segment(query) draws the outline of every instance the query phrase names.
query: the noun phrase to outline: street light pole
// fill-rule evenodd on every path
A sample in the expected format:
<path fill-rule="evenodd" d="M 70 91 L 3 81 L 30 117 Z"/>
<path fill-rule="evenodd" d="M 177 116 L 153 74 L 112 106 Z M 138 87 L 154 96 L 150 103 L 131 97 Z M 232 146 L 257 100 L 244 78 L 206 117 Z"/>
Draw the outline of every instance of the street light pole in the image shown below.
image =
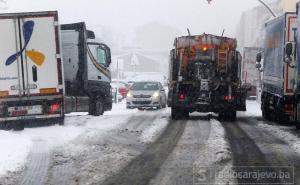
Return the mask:
<path fill-rule="evenodd" d="M 273 16 L 275 19 L 277 17 L 276 13 L 272 10 L 273 9 L 262 0 L 257 0 L 266 7 Z"/>

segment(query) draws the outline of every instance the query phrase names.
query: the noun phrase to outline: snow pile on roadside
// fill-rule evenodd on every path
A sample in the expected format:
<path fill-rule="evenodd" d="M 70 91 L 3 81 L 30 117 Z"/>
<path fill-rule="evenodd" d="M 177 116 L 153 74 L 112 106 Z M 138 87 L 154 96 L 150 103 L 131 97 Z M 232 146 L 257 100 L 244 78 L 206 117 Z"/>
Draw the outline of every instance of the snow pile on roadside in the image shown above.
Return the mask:
<path fill-rule="evenodd" d="M 149 143 L 155 141 L 160 134 L 164 131 L 168 124 L 168 120 L 167 111 L 165 111 L 170 109 L 165 109 L 165 110 L 159 118 L 155 120 L 154 121 L 149 127 L 144 130 L 143 131 L 140 137 L 141 138 L 140 141 L 144 143 Z"/>
<path fill-rule="evenodd" d="M 292 149 L 300 155 L 300 138 L 292 134 L 287 131 L 282 130 L 281 128 L 277 126 L 269 125 L 261 123 L 259 123 L 258 126 L 263 129 L 265 129 L 269 131 L 275 135 L 279 138 L 286 142 Z"/>
<path fill-rule="evenodd" d="M 32 145 L 32 143 L 29 137 L 23 135 L 17 132 L 14 132 L 0 131 L 0 175 L 4 175 L 7 171 L 12 171 L 14 170 L 23 164 L 29 152 Z"/>
<path fill-rule="evenodd" d="M 97 117 L 93 117 L 86 114 L 88 113 L 75 113 L 67 114 L 65 118 L 65 126 L 58 126 L 58 125 L 43 127 L 31 128 L 27 128 L 23 131 L 18 132 L 10 131 L 0 131 L 0 177 L 9 171 L 14 171 L 23 166 L 29 153 L 34 140 L 42 140 L 49 145 L 50 149 L 53 147 L 61 146 L 73 140 L 85 132 L 91 132 L 91 134 L 101 131 L 105 132 L 116 127 L 121 123 L 128 117 L 136 112 L 136 110 L 126 110 L 126 105 L 123 103 L 113 106 L 112 112 L 106 112 L 103 116 Z"/>
<path fill-rule="evenodd" d="M 246 107 L 247 109 L 246 114 L 250 116 L 262 116 L 261 107 L 260 103 L 256 102 L 258 101 L 253 101 L 247 100 L 246 103 Z"/>

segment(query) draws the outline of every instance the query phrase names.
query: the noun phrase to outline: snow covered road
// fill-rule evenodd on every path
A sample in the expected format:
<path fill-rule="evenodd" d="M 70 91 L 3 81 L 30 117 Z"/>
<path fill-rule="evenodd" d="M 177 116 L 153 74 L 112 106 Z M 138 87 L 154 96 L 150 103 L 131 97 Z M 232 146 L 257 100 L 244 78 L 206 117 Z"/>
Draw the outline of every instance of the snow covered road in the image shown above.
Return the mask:
<path fill-rule="evenodd" d="M 233 178 L 229 176 L 223 176 L 230 171 L 241 172 L 246 170 L 242 166 L 246 166 L 249 171 L 261 170 L 262 165 L 268 167 L 262 170 L 269 172 L 277 172 L 278 167 L 285 166 L 284 170 L 292 174 L 291 168 L 295 172 L 294 184 L 300 184 L 299 176 L 300 172 L 300 135 L 293 126 L 281 125 L 265 121 L 261 117 L 259 106 L 256 102 L 250 101 L 248 105 L 249 110 L 245 113 L 239 113 L 236 122 L 219 122 L 215 116 L 209 116 L 205 114 L 194 114 L 187 120 L 180 120 L 174 121 L 170 120 L 170 109 L 140 111 L 136 110 L 127 110 L 124 103 L 116 105 L 113 110 L 100 117 L 93 117 L 83 113 L 71 114 L 66 117 L 66 125 L 37 128 L 28 128 L 21 132 L 1 131 L 0 136 L 0 144 L 2 149 L 0 163 L 0 184 L 7 185 L 21 184 L 26 185 L 54 185 L 101 184 L 108 185 L 117 184 L 130 185 L 134 184 L 169 185 L 178 184 L 182 185 L 201 184 L 203 175 L 209 175 L 209 184 L 227 184 L 250 183 L 256 182 L 254 178 L 245 179 Z M 282 183 L 287 181 L 276 179 L 265 179 L 263 183 Z"/>

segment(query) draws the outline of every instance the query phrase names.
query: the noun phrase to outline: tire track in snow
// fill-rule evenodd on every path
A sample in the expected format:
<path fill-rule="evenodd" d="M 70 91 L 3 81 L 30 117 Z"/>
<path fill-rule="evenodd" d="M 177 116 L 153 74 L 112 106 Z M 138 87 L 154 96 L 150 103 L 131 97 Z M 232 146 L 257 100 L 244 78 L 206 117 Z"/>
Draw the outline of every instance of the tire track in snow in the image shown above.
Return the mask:
<path fill-rule="evenodd" d="M 193 170 L 195 161 L 199 160 L 202 154 L 201 153 L 202 149 L 205 145 L 210 135 L 211 126 L 209 120 L 204 120 L 198 117 L 192 117 L 187 121 L 186 126 L 182 136 L 174 149 L 162 166 L 161 166 L 159 171 L 155 178 L 151 180 L 150 185 L 158 185 L 156 184 L 165 185 L 174 185 L 172 184 L 188 185 L 193 184 Z"/>
<path fill-rule="evenodd" d="M 131 161 L 126 167 L 122 169 L 116 174 L 112 176 L 105 180 L 102 184 L 105 185 L 112 185 L 116 184 L 121 185 L 146 184 L 148 184 L 153 177 L 158 173 L 160 167 L 170 154 L 173 150 L 180 139 L 185 129 L 186 125 L 186 121 L 174 121 L 176 122 L 169 121 L 168 127 L 166 129 L 158 139 L 154 143 L 149 145 L 143 153 Z"/>
<path fill-rule="evenodd" d="M 41 185 L 45 183 L 47 178 L 48 171 L 50 160 L 50 154 L 49 147 L 47 142 L 43 140 L 35 139 L 37 140 L 33 140 L 33 146 L 30 153 L 29 152 L 28 161 L 26 165 L 25 173 L 20 183 L 18 184 L 23 185 Z"/>

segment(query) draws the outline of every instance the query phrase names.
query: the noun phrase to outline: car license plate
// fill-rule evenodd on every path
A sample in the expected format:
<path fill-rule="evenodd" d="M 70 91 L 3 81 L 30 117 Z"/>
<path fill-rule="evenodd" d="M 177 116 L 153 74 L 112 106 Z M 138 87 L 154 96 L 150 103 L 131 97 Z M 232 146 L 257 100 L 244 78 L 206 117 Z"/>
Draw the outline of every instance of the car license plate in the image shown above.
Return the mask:
<path fill-rule="evenodd" d="M 141 98 L 136 99 L 139 101 L 149 101 L 149 99 Z"/>
<path fill-rule="evenodd" d="M 42 106 L 40 105 L 36 105 L 32 106 L 25 106 L 13 107 L 9 107 L 8 109 L 8 113 L 12 116 L 16 116 L 31 115 L 42 114 Z"/>

